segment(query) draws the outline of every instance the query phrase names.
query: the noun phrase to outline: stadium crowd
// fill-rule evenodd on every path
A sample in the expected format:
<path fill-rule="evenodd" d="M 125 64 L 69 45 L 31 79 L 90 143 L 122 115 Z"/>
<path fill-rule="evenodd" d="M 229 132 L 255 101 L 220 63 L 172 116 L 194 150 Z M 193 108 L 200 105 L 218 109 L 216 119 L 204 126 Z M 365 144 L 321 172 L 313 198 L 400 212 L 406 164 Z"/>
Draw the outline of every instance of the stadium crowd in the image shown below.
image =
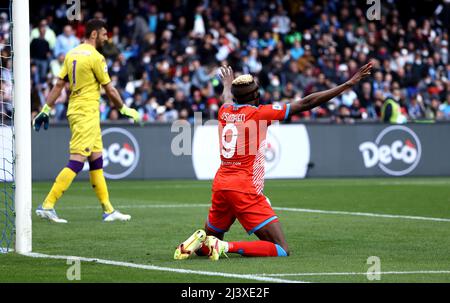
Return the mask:
<path fill-rule="evenodd" d="M 349 90 L 320 108 L 292 117 L 292 121 L 321 120 L 338 122 L 352 122 L 356 120 L 379 120 L 384 99 L 390 96 L 400 103 L 403 115 L 410 121 L 422 119 L 435 120 L 450 119 L 450 65 L 448 52 L 449 4 L 432 3 L 425 8 L 403 1 L 381 1 L 381 12 L 379 20 L 368 20 L 366 13 L 370 6 L 363 1 L 340 0 L 268 1 L 257 0 L 227 1 L 214 0 L 206 1 L 122 1 L 106 0 L 102 1 L 82 1 L 81 21 L 69 22 L 66 15 L 67 5 L 33 3 L 31 41 L 32 111 L 36 114 L 44 103 L 64 60 L 64 54 L 83 40 L 84 32 L 83 21 L 93 17 L 108 20 L 110 38 L 102 51 L 107 60 L 111 77 L 126 103 L 140 112 L 144 120 L 169 122 L 178 119 L 193 119 L 194 112 L 202 112 L 204 120 L 216 118 L 220 103 L 221 85 L 217 75 L 217 68 L 224 64 L 232 65 L 236 74 L 251 73 L 260 83 L 262 104 L 295 100 L 313 92 L 326 89 L 345 81 L 363 64 L 372 59 L 374 63 L 374 75 L 359 86 Z M 106 98 L 101 99 L 101 121 L 124 119 Z M 54 110 L 54 119 L 65 120 L 68 98 L 66 91 L 59 99 Z M 0 39 L 4 39 L 5 17 L 0 15 Z"/>

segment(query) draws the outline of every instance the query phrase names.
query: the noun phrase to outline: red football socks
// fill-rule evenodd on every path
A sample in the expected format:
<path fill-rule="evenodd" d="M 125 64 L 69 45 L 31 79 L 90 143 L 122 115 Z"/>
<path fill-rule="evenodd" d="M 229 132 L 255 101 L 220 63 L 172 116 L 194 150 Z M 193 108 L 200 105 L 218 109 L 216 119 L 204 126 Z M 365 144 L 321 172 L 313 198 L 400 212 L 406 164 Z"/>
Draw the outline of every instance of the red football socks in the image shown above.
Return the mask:
<path fill-rule="evenodd" d="M 229 253 L 238 253 L 244 256 L 255 257 L 274 257 L 279 256 L 276 244 L 266 241 L 248 241 L 250 242 L 244 241 L 246 242 L 228 242 L 229 247 L 228 250 Z"/>
<path fill-rule="evenodd" d="M 244 256 L 253 257 L 276 257 L 287 256 L 286 251 L 280 246 L 271 242 L 267 241 L 243 241 L 241 242 L 228 242 L 228 253 L 236 253 L 240 254 Z M 209 254 L 209 250 L 207 246 L 203 245 L 195 252 L 199 256 L 206 256 Z"/>

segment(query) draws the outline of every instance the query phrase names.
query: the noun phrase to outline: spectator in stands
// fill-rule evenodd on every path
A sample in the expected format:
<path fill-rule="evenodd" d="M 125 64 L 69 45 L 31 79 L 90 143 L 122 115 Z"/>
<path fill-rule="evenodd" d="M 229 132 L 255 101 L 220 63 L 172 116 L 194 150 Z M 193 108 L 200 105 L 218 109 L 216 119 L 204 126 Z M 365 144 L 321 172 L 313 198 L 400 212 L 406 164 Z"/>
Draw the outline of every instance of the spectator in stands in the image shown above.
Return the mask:
<path fill-rule="evenodd" d="M 2 12 L 0 15 L 0 32 L 5 40 L 9 40 L 10 36 L 10 24 L 8 21 L 8 15 L 6 12 Z"/>
<path fill-rule="evenodd" d="M 304 54 L 304 50 L 302 47 L 300 43 L 300 41 L 296 41 L 295 40 L 294 45 L 290 50 L 290 57 L 296 61 L 301 58 Z"/>
<path fill-rule="evenodd" d="M 70 25 L 66 25 L 63 30 L 63 33 L 57 36 L 55 46 L 53 50 L 54 56 L 57 57 L 61 55 L 61 54 L 65 56 L 69 50 L 70 50 L 79 45 L 80 41 L 74 34 L 72 27 Z"/>
<path fill-rule="evenodd" d="M 270 23 L 272 24 L 272 28 L 274 33 L 280 34 L 283 36 L 289 33 L 290 29 L 290 24 L 291 24 L 289 16 L 287 16 L 287 14 L 282 5 L 278 5 L 277 9 L 277 13 L 270 19 Z"/>
<path fill-rule="evenodd" d="M 40 21 L 39 26 L 35 28 L 31 31 L 31 35 L 30 40 L 31 41 L 34 39 L 39 38 L 41 35 L 42 28 L 44 28 L 44 36 L 45 40 L 49 43 L 50 50 L 54 48 L 56 43 L 56 35 L 54 31 L 48 25 L 48 21 L 44 19 Z"/>
<path fill-rule="evenodd" d="M 446 98 L 446 102 L 439 107 L 439 110 L 442 114 L 442 118 L 449 120 L 450 120 L 450 93 L 447 93 Z"/>
<path fill-rule="evenodd" d="M 401 107 L 398 101 L 398 100 L 391 96 L 385 99 L 381 112 L 381 121 L 385 123 L 397 124 L 398 123 L 404 123 L 402 116 Z"/>
<path fill-rule="evenodd" d="M 62 53 L 50 62 L 50 69 L 52 77 L 54 78 L 58 77 L 59 74 L 62 67 L 64 63 L 65 56 Z"/>
<path fill-rule="evenodd" d="M 413 120 L 424 118 L 425 114 L 425 111 L 421 95 L 417 95 L 412 97 L 408 105 L 408 116 Z"/>
<path fill-rule="evenodd" d="M 377 115 L 374 104 L 374 97 L 372 93 L 372 88 L 369 82 L 363 82 L 361 92 L 357 95 L 359 96 L 358 98 L 360 102 L 362 108 L 365 108 L 368 116 L 368 118 L 376 119 Z"/>
<path fill-rule="evenodd" d="M 385 113 L 384 100 L 391 95 L 398 99 L 402 115 L 414 120 L 426 118 L 441 119 L 447 110 L 450 73 L 448 54 L 448 29 L 446 25 L 449 7 L 445 6 L 433 14 L 432 3 L 422 9 L 420 18 L 416 18 L 417 5 L 404 5 L 401 1 L 381 3 L 383 14 L 381 20 L 371 21 L 365 17 L 366 4 L 358 1 L 342 0 L 328 0 L 321 4 L 310 1 L 271 1 L 267 0 L 236 2 L 213 0 L 194 5 L 189 1 L 176 1 L 168 6 L 165 2 L 141 1 L 108 1 L 108 9 L 116 14 L 104 14 L 106 1 L 85 1 L 81 17 L 107 18 L 111 29 L 110 39 L 103 50 L 112 80 L 117 82 L 120 93 L 131 103 L 137 90 L 146 121 L 168 121 L 176 116 L 192 121 L 193 111 L 200 110 L 206 119 L 216 116 L 221 87 L 214 85 L 217 68 L 223 64 L 236 66 L 236 73 L 252 73 L 260 82 L 262 103 L 278 102 L 307 95 L 324 88 L 330 88 L 352 74 L 356 67 L 371 59 L 374 63 L 374 75 L 351 92 L 325 106 L 292 118 L 292 121 L 307 119 L 325 119 L 338 122 L 350 122 L 361 119 L 380 120 L 380 116 Z M 63 41 L 69 26 L 65 21 L 63 7 L 44 7 L 37 1 L 32 1 L 32 22 L 39 25 L 30 33 L 32 38 L 40 39 L 39 27 L 43 27 L 51 55 L 46 57 L 36 54 L 46 46 L 42 43 L 38 48 L 32 47 L 33 56 L 42 62 L 32 60 L 33 96 L 45 95 L 42 85 L 51 86 L 52 80 L 41 70 L 47 70 L 49 63 L 53 78 L 60 65 L 59 52 L 65 52 L 72 47 Z M 6 15 L 0 14 L 0 45 L 8 45 Z M 120 119 L 116 110 L 104 103 L 103 119 Z M 83 37 L 83 22 L 71 23 L 78 37 Z M 176 97 L 178 90 L 182 92 L 186 101 L 179 102 Z M 57 43 L 55 33 L 59 34 Z"/>
<path fill-rule="evenodd" d="M 210 79 L 210 77 L 206 71 L 205 67 L 201 66 L 200 61 L 195 59 L 192 63 L 192 69 L 193 73 L 191 81 L 192 85 L 197 88 L 203 88 L 206 86 Z"/>
<path fill-rule="evenodd" d="M 51 55 L 51 51 L 49 43 L 45 38 L 47 30 L 45 25 L 41 24 L 39 27 L 39 36 L 31 41 L 30 50 L 30 56 L 34 63 L 36 64 L 38 77 L 37 80 L 39 84 L 46 82 L 47 74 L 49 66 L 49 59 Z"/>
<path fill-rule="evenodd" d="M 347 108 L 351 108 L 353 105 L 355 101 L 358 98 L 356 92 L 351 89 L 347 89 L 341 96 L 341 104 L 347 107 Z"/>
<path fill-rule="evenodd" d="M 7 81 L 4 81 L 4 79 L 0 79 L 0 100 L 2 101 L 0 104 L 0 120 L 1 122 L 6 124 L 6 121 L 11 121 L 13 112 L 12 113 L 13 108 L 12 103 L 12 87 L 11 82 Z"/>

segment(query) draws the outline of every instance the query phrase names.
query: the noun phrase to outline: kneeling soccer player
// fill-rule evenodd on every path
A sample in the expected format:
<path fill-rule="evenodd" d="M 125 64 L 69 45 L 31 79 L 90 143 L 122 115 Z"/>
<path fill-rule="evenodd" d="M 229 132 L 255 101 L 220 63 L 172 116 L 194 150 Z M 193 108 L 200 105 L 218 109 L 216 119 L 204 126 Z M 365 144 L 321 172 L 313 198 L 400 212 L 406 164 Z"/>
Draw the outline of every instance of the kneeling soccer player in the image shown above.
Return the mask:
<path fill-rule="evenodd" d="M 66 79 L 70 84 L 71 92 L 67 114 L 72 135 L 70 143 L 70 158 L 66 167 L 60 172 L 42 205 L 36 210 L 36 214 L 40 217 L 56 223 L 67 223 L 67 221 L 58 217 L 54 208 L 57 201 L 70 186 L 73 180 L 82 169 L 85 161 L 89 160 L 90 172 L 90 180 L 93 188 L 103 208 L 103 221 L 128 221 L 131 217 L 114 209 L 110 202 L 108 191 L 103 171 L 103 161 L 102 157 L 103 147 L 100 123 L 99 103 L 100 97 L 100 85 L 104 88 L 109 98 L 123 115 L 133 118 L 136 123 L 140 119 L 137 111 L 124 105 L 119 93 L 113 86 L 109 76 L 106 62 L 103 56 L 97 51 L 108 38 L 105 21 L 94 19 L 88 22 L 86 26 L 86 42 L 69 51 L 67 54 L 56 84 L 50 93 L 42 110 L 33 121 L 33 126 L 37 132 L 43 123 L 45 130 L 49 124 L 49 114 L 52 107 L 64 88 Z"/>
<path fill-rule="evenodd" d="M 186 259 L 195 252 L 199 255 L 208 255 L 211 260 L 216 260 L 227 253 L 237 253 L 244 256 L 263 257 L 288 256 L 290 252 L 278 218 L 272 208 L 268 199 L 263 195 L 264 177 L 264 152 L 266 140 L 267 128 L 275 121 L 285 120 L 291 115 L 310 110 L 330 100 L 356 84 L 371 73 L 372 63 L 367 63 L 353 77 L 343 84 L 328 90 L 311 94 L 299 101 L 285 104 L 259 105 L 259 86 L 251 75 L 243 75 L 234 79 L 232 67 L 221 67 L 219 74 L 224 86 L 223 96 L 224 103 L 219 110 L 219 134 L 221 165 L 215 176 L 212 189 L 212 203 L 205 226 L 206 231 L 199 229 L 189 238 L 178 246 L 174 254 L 174 259 Z M 227 242 L 223 240 L 224 235 L 237 218 L 248 234 L 254 234 L 260 239 L 257 241 Z M 231 101 L 234 96 L 236 103 Z"/>

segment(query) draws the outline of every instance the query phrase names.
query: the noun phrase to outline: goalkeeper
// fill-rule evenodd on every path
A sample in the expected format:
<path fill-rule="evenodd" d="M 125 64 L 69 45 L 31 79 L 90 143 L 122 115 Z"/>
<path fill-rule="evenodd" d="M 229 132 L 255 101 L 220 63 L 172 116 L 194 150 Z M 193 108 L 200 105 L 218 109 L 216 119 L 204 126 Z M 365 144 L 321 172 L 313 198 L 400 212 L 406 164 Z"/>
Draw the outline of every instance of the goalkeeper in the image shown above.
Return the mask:
<path fill-rule="evenodd" d="M 120 113 L 131 118 L 136 122 L 140 119 L 137 111 L 126 106 L 123 102 L 119 93 L 113 86 L 110 79 L 105 58 L 96 50 L 103 46 L 104 42 L 108 39 L 107 34 L 106 23 L 102 20 L 94 19 L 87 22 L 85 42 L 68 52 L 56 84 L 49 94 L 42 110 L 33 121 L 33 127 L 37 131 L 43 126 L 48 129 L 50 112 L 65 86 L 66 80 L 70 85 L 70 94 L 68 110 L 67 114 L 71 130 L 70 157 L 68 164 L 58 175 L 50 191 L 42 204 L 36 209 L 36 214 L 40 217 L 58 223 L 67 223 L 67 221 L 58 217 L 54 209 L 55 204 L 58 200 L 69 187 L 76 176 L 82 170 L 85 161 L 89 160 L 90 172 L 90 182 L 103 208 L 103 221 L 128 221 L 131 217 L 114 209 L 109 199 L 109 195 L 103 172 L 103 161 L 102 157 L 103 145 L 100 125 L 99 102 L 101 85 L 103 87 L 108 97 L 120 111 Z"/>

